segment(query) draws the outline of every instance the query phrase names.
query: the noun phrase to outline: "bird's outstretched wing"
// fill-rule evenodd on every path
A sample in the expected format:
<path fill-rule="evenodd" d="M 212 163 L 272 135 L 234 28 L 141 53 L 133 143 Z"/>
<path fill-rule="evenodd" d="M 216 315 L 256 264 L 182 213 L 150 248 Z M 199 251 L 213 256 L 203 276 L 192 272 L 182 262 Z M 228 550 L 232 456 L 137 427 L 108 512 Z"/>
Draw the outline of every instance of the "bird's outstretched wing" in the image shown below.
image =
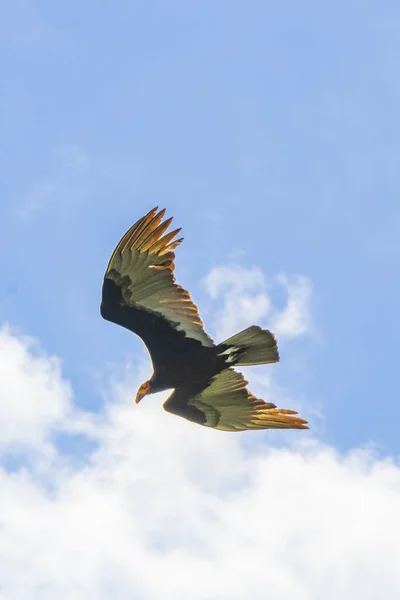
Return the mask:
<path fill-rule="evenodd" d="M 164 407 L 167 411 L 203 425 L 226 431 L 237 431 L 275 428 L 308 429 L 306 421 L 296 416 L 297 412 L 293 410 L 279 409 L 272 403 L 267 403 L 253 396 L 246 388 L 247 382 L 241 373 L 229 368 L 215 376 L 207 387 L 192 397 L 188 397 L 187 390 L 179 388 L 172 393 L 164 404 Z"/>
<path fill-rule="evenodd" d="M 162 360 L 176 348 L 182 349 L 182 340 L 186 338 L 186 342 L 212 346 L 213 341 L 204 330 L 197 308 L 187 291 L 175 283 L 174 272 L 174 250 L 183 238 L 174 240 L 180 228 L 165 234 L 173 218 L 162 221 L 165 211 L 154 208 L 131 227 L 122 238 L 114 250 L 104 276 L 101 311 L 103 317 L 128 329 L 140 336 L 147 346 L 154 363 Z"/>

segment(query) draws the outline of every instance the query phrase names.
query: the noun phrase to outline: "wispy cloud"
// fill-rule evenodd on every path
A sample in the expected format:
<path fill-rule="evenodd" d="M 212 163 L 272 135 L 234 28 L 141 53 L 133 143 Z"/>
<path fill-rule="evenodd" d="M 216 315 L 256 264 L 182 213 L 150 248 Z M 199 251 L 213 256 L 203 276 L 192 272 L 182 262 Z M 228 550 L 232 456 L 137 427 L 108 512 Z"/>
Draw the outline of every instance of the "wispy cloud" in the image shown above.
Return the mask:
<path fill-rule="evenodd" d="M 282 337 L 292 338 L 310 332 L 312 327 L 310 304 L 312 289 L 311 281 L 303 275 L 290 276 L 282 273 L 270 281 L 266 280 L 263 272 L 258 267 L 246 268 L 238 265 L 215 267 L 207 276 L 204 281 L 206 290 L 212 299 L 222 301 L 222 305 L 217 314 L 215 322 L 218 339 L 223 339 L 234 333 L 239 329 L 255 323 L 263 325 L 266 321 L 269 327 L 278 335 Z M 286 305 L 279 310 L 273 303 L 273 293 L 276 286 L 280 287 L 286 295 Z"/>
<path fill-rule="evenodd" d="M 60 144 L 55 151 L 55 155 L 59 160 L 61 169 L 65 170 L 70 173 L 77 174 L 87 171 L 90 166 L 90 159 L 86 151 L 82 148 L 78 146 L 69 144 Z"/>
<path fill-rule="evenodd" d="M 310 279 L 304 276 L 300 275 L 293 277 L 289 277 L 285 274 L 280 274 L 277 278 L 278 283 L 285 289 L 287 296 L 287 302 L 286 306 L 283 310 L 272 315 L 271 327 L 280 336 L 291 338 L 308 333 L 312 332 L 312 322 L 310 304 L 313 288 Z"/>
<path fill-rule="evenodd" d="M 33 185 L 32 189 L 28 192 L 22 201 L 16 205 L 15 212 L 18 217 L 22 219 L 26 219 L 41 211 L 51 203 L 57 200 L 61 192 L 61 189 L 58 181 L 51 179 L 45 179 Z"/>
<path fill-rule="evenodd" d="M 52 203 L 61 201 L 66 195 L 71 186 L 71 182 L 77 177 L 84 175 L 89 169 L 91 164 L 90 159 L 86 151 L 79 146 L 67 144 L 60 144 L 54 149 L 52 158 L 56 162 L 49 167 L 48 174 L 32 185 L 31 189 L 20 202 L 16 204 L 15 213 L 19 218 L 26 219 L 44 210 Z"/>

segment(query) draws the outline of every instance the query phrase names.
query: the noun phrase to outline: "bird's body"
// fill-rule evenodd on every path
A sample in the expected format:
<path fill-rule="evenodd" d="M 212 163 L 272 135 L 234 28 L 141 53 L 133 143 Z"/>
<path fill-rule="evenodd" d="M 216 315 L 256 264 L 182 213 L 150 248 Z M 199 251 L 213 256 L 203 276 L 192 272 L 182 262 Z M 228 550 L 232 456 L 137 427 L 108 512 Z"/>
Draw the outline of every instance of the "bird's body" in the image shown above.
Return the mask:
<path fill-rule="evenodd" d="M 172 219 L 162 222 L 165 210 L 158 212 L 155 208 L 130 228 L 118 244 L 111 258 L 104 277 L 101 308 L 101 313 L 104 318 L 128 329 L 140 336 L 147 347 L 152 360 L 154 369 L 153 376 L 138 389 L 137 402 L 144 395 L 168 389 L 175 389 L 163 406 L 166 410 L 200 424 L 229 431 L 271 428 L 307 428 L 305 421 L 295 416 L 295 411 L 276 408 L 274 404 L 255 398 L 246 388 L 247 383 L 241 374 L 232 369 L 233 365 L 248 365 L 273 363 L 279 360 L 276 340 L 269 331 L 253 325 L 217 346 L 205 332 L 197 310 L 187 291 L 176 284 L 173 275 L 175 256 L 173 250 L 182 240 L 172 241 L 179 229 L 164 235 Z"/>
<path fill-rule="evenodd" d="M 183 331 L 179 331 L 166 320 L 146 310 L 137 309 L 134 314 L 131 308 L 124 305 L 120 290 L 113 281 L 106 279 L 103 289 L 103 296 L 104 300 L 101 307 L 101 313 L 104 318 L 130 329 L 135 328 L 135 333 L 142 338 L 157 366 L 150 381 L 153 393 L 169 389 L 206 383 L 208 378 L 213 376 L 227 366 L 225 356 L 218 356 L 218 347 L 214 345 L 205 346 L 197 340 L 186 337 Z M 116 308 L 110 313 L 106 308 L 113 304 Z"/>

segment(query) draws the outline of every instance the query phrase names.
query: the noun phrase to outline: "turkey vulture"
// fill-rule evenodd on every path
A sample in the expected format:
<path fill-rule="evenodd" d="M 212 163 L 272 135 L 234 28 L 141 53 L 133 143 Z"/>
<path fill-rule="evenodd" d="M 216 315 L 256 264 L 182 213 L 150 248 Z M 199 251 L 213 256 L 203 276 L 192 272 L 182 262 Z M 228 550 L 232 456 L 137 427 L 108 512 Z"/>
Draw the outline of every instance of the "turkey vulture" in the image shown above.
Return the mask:
<path fill-rule="evenodd" d="M 243 366 L 274 363 L 279 361 L 276 339 L 271 332 L 254 325 L 216 345 L 205 331 L 196 306 L 187 291 L 174 282 L 174 250 L 184 238 L 175 239 L 180 229 L 166 233 L 172 218 L 163 221 L 165 209 L 158 212 L 158 206 L 134 224 L 121 239 L 113 252 L 105 273 L 102 291 L 101 314 L 103 318 L 126 328 L 141 337 L 149 352 L 153 363 L 153 376 L 139 387 L 136 397 L 137 404 L 144 395 L 168 389 L 174 389 L 163 406 L 169 412 L 199 424 L 226 431 L 237 431 L 273 428 L 307 429 L 307 421 L 295 416 L 297 411 L 277 408 L 275 404 L 258 399 L 246 388 L 247 382 L 241 374 L 233 369 L 234 365 Z"/>

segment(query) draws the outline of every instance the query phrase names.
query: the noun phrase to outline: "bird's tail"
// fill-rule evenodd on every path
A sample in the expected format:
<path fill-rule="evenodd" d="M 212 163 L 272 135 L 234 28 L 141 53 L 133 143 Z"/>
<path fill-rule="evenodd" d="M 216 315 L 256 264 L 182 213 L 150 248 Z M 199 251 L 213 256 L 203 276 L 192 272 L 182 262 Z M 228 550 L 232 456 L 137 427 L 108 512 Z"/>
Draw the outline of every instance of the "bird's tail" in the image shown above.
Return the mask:
<path fill-rule="evenodd" d="M 279 361 L 279 354 L 275 337 L 269 330 L 264 330 L 259 327 L 253 325 L 238 333 L 221 343 L 218 347 L 222 349 L 221 355 L 226 355 L 226 362 L 240 366 L 246 366 L 275 363 Z"/>

